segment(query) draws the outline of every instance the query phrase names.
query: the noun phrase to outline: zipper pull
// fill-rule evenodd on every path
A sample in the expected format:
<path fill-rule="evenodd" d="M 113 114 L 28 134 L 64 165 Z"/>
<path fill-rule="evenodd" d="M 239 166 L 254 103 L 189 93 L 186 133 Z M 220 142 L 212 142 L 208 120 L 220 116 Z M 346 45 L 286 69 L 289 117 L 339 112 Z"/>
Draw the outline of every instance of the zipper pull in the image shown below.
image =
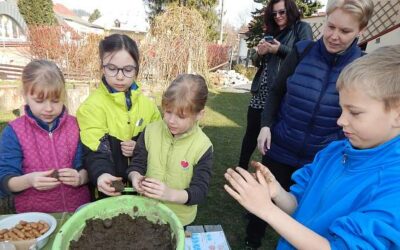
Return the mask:
<path fill-rule="evenodd" d="M 342 164 L 345 164 L 347 160 L 347 156 L 348 155 L 344 154 L 343 153 Z"/>
<path fill-rule="evenodd" d="M 144 120 L 142 119 L 144 118 L 140 118 L 136 123 L 135 126 L 139 127 L 140 126 L 141 126 Z"/>
<path fill-rule="evenodd" d="M 52 132 L 49 132 L 49 136 L 51 140 L 52 138 Z"/>

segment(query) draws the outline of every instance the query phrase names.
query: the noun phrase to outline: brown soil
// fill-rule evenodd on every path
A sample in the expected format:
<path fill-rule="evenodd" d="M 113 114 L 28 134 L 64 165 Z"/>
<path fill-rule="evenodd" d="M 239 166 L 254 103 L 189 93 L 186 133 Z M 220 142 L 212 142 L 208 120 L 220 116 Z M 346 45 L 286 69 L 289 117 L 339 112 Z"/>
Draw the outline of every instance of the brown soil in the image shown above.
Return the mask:
<path fill-rule="evenodd" d="M 56 168 L 50 175 L 49 177 L 55 178 L 59 180 L 59 176 L 60 178 L 58 170 Z"/>
<path fill-rule="evenodd" d="M 121 192 L 123 191 L 125 187 L 123 182 L 120 180 L 115 180 L 117 181 L 112 181 L 111 186 L 112 187 L 114 187 L 116 192 Z"/>
<path fill-rule="evenodd" d="M 86 221 L 86 226 L 83 231 L 81 236 L 78 241 L 71 241 L 70 246 L 70 250 L 91 249 L 124 249 L 151 250 L 155 249 L 160 250 L 171 250 L 176 248 L 175 237 L 171 237 L 171 230 L 168 224 L 161 225 L 152 223 L 144 217 L 137 217 L 134 219 L 130 216 L 126 214 L 119 214 L 119 215 L 110 219 L 90 219 Z"/>

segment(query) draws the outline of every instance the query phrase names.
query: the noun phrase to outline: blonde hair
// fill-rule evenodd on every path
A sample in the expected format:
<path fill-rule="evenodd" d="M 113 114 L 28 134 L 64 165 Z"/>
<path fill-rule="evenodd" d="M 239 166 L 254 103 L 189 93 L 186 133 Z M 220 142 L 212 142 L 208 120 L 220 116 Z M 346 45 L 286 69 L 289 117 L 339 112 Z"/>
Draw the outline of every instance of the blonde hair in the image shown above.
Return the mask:
<path fill-rule="evenodd" d="M 386 110 L 396 107 L 400 104 L 400 45 L 393 46 L 388 46 L 379 48 L 371 53 L 356 60 L 344 68 L 337 81 L 337 87 L 338 91 L 344 88 L 354 88 L 362 90 L 369 96 L 379 101 L 383 101 Z"/>
<path fill-rule="evenodd" d="M 372 16 L 374 9 L 374 4 L 372 0 L 329 0 L 328 3 L 326 10 L 327 16 L 328 16 L 337 9 L 340 9 L 345 11 L 351 14 L 356 17 L 359 21 L 360 25 L 360 29 L 361 29 L 365 28 L 368 24 L 369 21 Z"/>
<path fill-rule="evenodd" d="M 64 77 L 61 71 L 55 63 L 45 60 L 33 60 L 25 66 L 22 72 L 22 87 L 24 95 L 31 95 L 36 94 L 38 98 L 45 99 L 59 99 L 65 101 L 66 97 L 65 82 Z"/>
<path fill-rule="evenodd" d="M 205 80 L 202 76 L 198 75 L 190 74 L 182 74 L 172 81 L 172 82 L 167 89 L 163 94 L 162 99 L 162 110 L 171 109 L 176 111 L 180 116 L 193 115 L 197 114 L 204 109 L 207 100 L 208 94 L 208 90 L 207 85 Z"/>

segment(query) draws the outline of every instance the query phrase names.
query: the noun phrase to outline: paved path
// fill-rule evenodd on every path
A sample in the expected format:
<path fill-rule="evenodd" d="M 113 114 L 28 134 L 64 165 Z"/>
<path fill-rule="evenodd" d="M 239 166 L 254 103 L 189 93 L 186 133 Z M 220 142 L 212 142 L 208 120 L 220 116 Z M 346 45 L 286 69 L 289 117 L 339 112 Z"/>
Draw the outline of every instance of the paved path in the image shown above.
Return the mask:
<path fill-rule="evenodd" d="M 251 84 L 242 84 L 238 85 L 231 85 L 226 87 L 222 87 L 221 90 L 226 92 L 239 93 L 246 93 L 250 91 Z"/>

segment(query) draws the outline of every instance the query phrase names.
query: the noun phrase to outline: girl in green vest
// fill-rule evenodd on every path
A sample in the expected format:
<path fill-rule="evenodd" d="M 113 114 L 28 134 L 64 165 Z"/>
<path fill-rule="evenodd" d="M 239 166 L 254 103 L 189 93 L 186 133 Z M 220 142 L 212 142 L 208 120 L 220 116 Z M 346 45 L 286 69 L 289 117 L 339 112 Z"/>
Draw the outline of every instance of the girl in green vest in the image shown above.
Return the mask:
<path fill-rule="evenodd" d="M 134 149 L 132 161 L 127 171 L 128 177 L 137 192 L 147 197 L 157 199 L 161 201 L 176 213 L 183 225 L 188 225 L 195 219 L 197 211 L 197 204 L 203 201 L 206 197 L 210 182 L 213 154 L 212 143 L 199 126 L 198 122 L 203 116 L 208 94 L 206 82 L 202 76 L 190 74 L 184 74 L 178 76 L 171 84 L 164 93 L 162 99 L 163 120 L 149 124 L 139 138 Z"/>

